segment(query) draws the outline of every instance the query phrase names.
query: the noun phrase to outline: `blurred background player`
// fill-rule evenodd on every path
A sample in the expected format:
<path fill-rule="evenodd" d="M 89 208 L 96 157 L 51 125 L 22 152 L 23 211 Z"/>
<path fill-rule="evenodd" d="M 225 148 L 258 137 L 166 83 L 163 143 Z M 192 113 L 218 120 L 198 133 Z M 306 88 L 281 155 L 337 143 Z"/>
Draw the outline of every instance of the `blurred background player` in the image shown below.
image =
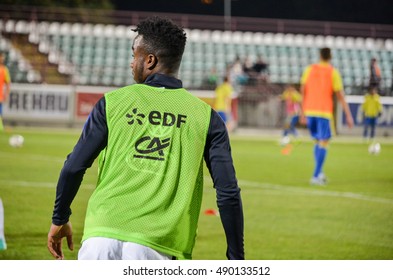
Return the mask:
<path fill-rule="evenodd" d="M 363 112 L 364 116 L 364 126 L 363 137 L 364 141 L 368 142 L 369 140 L 373 141 L 375 136 L 375 130 L 377 119 L 381 114 L 383 109 L 379 96 L 377 88 L 374 87 L 370 89 L 370 92 L 365 95 L 364 101 L 361 108 Z M 370 127 L 370 135 L 368 132 Z"/>
<path fill-rule="evenodd" d="M 294 137 L 298 137 L 298 133 L 296 129 L 296 126 L 299 121 L 300 108 L 301 104 L 301 95 L 296 89 L 293 85 L 288 85 L 283 93 L 282 92 L 281 98 L 285 103 L 285 109 L 286 117 L 284 126 L 283 137 L 280 144 L 284 145 L 290 142 L 289 136 L 291 133 Z"/>
<path fill-rule="evenodd" d="M 0 132 L 4 131 L 4 128 L 2 118 L 3 102 L 5 102 L 7 97 L 9 94 L 11 81 L 8 69 L 4 64 L 5 59 L 5 55 L 2 53 L 0 53 Z"/>
<path fill-rule="evenodd" d="M 227 126 L 228 130 L 230 128 L 231 112 L 231 103 L 232 97 L 234 90 L 227 76 L 223 78 L 225 79 L 224 80 L 215 90 L 215 100 L 214 107 L 217 112 L 219 115 L 223 120 Z"/>
<path fill-rule="evenodd" d="M 372 88 L 377 88 L 377 90 L 379 89 L 381 80 L 382 79 L 380 67 L 378 65 L 376 58 L 372 58 L 370 62 L 370 68 L 369 87 Z"/>
<path fill-rule="evenodd" d="M 315 64 L 309 65 L 304 71 L 301 80 L 302 106 L 301 117 L 301 123 L 306 123 L 311 135 L 315 140 L 314 152 L 315 168 L 310 183 L 314 185 L 326 185 L 326 178 L 323 172 L 323 167 L 326 157 L 328 144 L 332 135 L 333 123 L 333 93 L 335 93 L 345 113 L 347 125 L 351 128 L 353 125 L 353 119 L 348 105 L 345 100 L 341 76 L 338 70 L 333 67 L 330 63 L 332 57 L 330 48 L 322 48 L 320 51 L 320 62 Z"/>
<path fill-rule="evenodd" d="M 9 73 L 8 69 L 4 64 L 5 59 L 5 55 L 2 53 L 0 53 L 0 132 L 4 131 L 4 128 L 2 118 L 2 109 L 3 103 L 8 95 L 10 91 L 10 84 L 11 82 Z M 4 210 L 1 198 L 0 199 L 0 250 L 4 250 L 7 248 L 5 239 L 4 230 Z"/>

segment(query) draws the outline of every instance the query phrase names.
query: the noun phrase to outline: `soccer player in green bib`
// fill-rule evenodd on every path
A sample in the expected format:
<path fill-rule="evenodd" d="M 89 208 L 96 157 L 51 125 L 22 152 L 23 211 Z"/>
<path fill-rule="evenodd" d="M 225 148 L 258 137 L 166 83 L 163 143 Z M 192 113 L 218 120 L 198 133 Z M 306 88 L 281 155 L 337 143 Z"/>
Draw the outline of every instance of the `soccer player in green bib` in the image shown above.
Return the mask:
<path fill-rule="evenodd" d="M 79 140 L 65 162 L 59 177 L 51 225 L 48 235 L 48 249 L 55 258 L 63 260 L 62 239 L 66 238 L 69 248 L 73 250 L 72 229 L 69 219 L 71 214 L 71 204 L 81 184 L 85 172 L 99 155 L 99 172 L 97 186 L 88 202 L 81 248 L 78 253 L 78 259 L 154 260 L 191 259 L 195 241 L 203 191 L 203 159 L 209 169 L 217 195 L 217 203 L 227 242 L 226 258 L 231 259 L 244 259 L 243 222 L 242 202 L 233 164 L 229 139 L 225 124 L 217 113 L 208 105 L 184 89 L 177 76 L 186 42 L 186 35 L 183 29 L 167 19 L 152 17 L 140 22 L 134 31 L 138 33 L 133 42 L 133 59 L 131 66 L 136 83 L 107 93 L 96 104 L 86 122 Z"/>

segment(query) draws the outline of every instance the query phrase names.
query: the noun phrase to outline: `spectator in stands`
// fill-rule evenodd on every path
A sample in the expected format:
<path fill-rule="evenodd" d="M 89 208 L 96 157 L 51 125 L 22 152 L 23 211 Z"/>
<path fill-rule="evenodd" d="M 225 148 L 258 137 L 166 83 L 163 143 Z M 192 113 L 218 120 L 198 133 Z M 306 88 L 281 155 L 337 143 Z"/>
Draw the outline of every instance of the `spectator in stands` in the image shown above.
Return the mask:
<path fill-rule="evenodd" d="M 310 183 L 314 185 L 326 185 L 326 178 L 323 172 L 323 167 L 326 158 L 329 141 L 332 135 L 331 128 L 333 120 L 333 102 L 334 98 L 333 93 L 335 93 L 339 102 L 340 102 L 345 113 L 347 125 L 351 128 L 353 125 L 353 119 L 348 105 L 345 100 L 341 76 L 338 70 L 333 67 L 330 63 L 332 57 L 330 48 L 322 48 L 320 51 L 320 63 L 309 65 L 304 71 L 301 80 L 302 106 L 301 117 L 301 123 L 306 124 L 312 136 L 315 140 L 314 152 L 315 166 L 313 174 Z"/>
<path fill-rule="evenodd" d="M 244 59 L 243 66 L 243 72 L 245 76 L 246 77 L 247 77 L 246 83 L 249 85 L 254 85 L 257 78 L 257 74 L 254 69 L 254 64 L 249 56 L 248 56 Z"/>
<path fill-rule="evenodd" d="M 217 71 L 215 67 L 212 67 L 210 71 L 206 77 L 203 83 L 203 88 L 209 90 L 213 90 L 217 87 L 218 83 L 218 76 Z"/>
<path fill-rule="evenodd" d="M 372 58 L 370 64 L 370 68 L 369 87 L 371 88 L 375 88 L 379 89 L 380 88 L 381 76 L 381 71 L 378 65 L 376 58 Z"/>
<path fill-rule="evenodd" d="M 285 103 L 285 107 L 286 117 L 284 125 L 283 137 L 280 144 L 285 144 L 289 143 L 290 138 L 288 136 L 292 134 L 294 137 L 298 137 L 298 133 L 296 129 L 296 125 L 298 124 L 299 120 L 300 109 L 301 101 L 301 96 L 300 94 L 293 85 L 288 85 L 283 93 L 282 92 L 281 98 Z"/>
<path fill-rule="evenodd" d="M 203 191 L 203 157 L 213 179 L 221 221 L 225 232 L 227 245 L 226 255 L 228 259 L 244 259 L 243 220 L 242 202 L 231 155 L 230 143 L 225 124 L 215 110 L 210 106 L 184 89 L 177 77 L 186 42 L 186 32 L 169 20 L 153 16 L 142 21 L 133 29 L 138 33 L 133 42 L 133 59 L 131 67 L 135 84 L 106 93 L 97 103 L 86 122 L 79 140 L 65 162 L 58 181 L 55 204 L 47 244 L 50 253 L 57 259 L 63 259 L 62 240 L 66 236 L 69 249 L 73 248 L 71 224 L 69 220 L 71 213 L 71 204 L 83 179 L 84 173 L 93 163 L 100 153 L 98 184 L 87 205 L 82 246 L 78 255 L 79 259 L 169 260 L 174 259 L 191 259 L 195 241 Z"/>
<path fill-rule="evenodd" d="M 369 92 L 365 96 L 364 101 L 361 108 L 364 115 L 364 126 L 363 137 L 366 142 L 374 140 L 376 123 L 377 123 L 377 118 L 381 115 L 383 108 L 379 96 L 377 88 L 371 88 Z M 368 134 L 368 130 L 370 127 L 370 134 Z"/>
<path fill-rule="evenodd" d="M 228 77 L 225 77 L 223 83 L 218 86 L 215 90 L 215 99 L 214 108 L 226 124 L 229 129 L 228 125 L 231 118 L 231 101 L 234 90 L 230 82 L 229 81 Z"/>
<path fill-rule="evenodd" d="M 246 84 L 248 80 L 248 76 L 244 73 L 243 69 L 243 65 L 240 57 L 238 55 L 235 60 L 229 67 L 229 80 L 232 84 L 234 88 L 237 88 L 242 85 Z"/>
<path fill-rule="evenodd" d="M 253 66 L 253 69 L 256 74 L 257 72 L 257 76 L 262 79 L 265 80 L 269 79 L 268 78 L 269 71 L 268 70 L 268 63 L 263 59 L 262 55 L 259 55 L 256 61 Z"/>
<path fill-rule="evenodd" d="M 4 131 L 4 127 L 2 118 L 3 106 L 3 102 L 5 102 L 10 92 L 10 87 L 11 81 L 8 68 L 4 65 L 5 60 L 5 56 L 4 53 L 0 53 L 0 132 Z"/>
<path fill-rule="evenodd" d="M 243 69 L 244 76 L 245 75 L 249 77 L 253 75 L 253 71 L 254 71 L 253 67 L 253 63 L 250 57 L 247 56 L 244 60 L 242 65 Z"/>

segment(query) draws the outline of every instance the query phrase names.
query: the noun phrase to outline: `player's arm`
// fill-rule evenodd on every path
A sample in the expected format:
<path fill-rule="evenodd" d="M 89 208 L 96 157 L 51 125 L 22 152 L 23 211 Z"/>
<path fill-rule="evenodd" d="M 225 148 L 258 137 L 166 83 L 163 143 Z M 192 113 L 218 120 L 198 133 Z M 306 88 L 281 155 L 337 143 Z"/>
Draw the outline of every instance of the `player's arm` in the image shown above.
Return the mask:
<path fill-rule="evenodd" d="M 55 203 L 52 218 L 52 225 L 48 234 L 48 248 L 54 257 L 58 258 L 62 258 L 62 253 L 60 249 L 61 245 L 61 239 L 66 236 L 68 241 L 70 238 L 72 243 L 72 234 L 71 225 L 68 220 L 71 214 L 71 204 L 79 188 L 86 170 L 92 165 L 95 159 L 107 144 L 108 131 L 106 122 L 105 103 L 105 99 L 101 98 L 93 109 L 86 122 L 80 137 L 72 152 L 68 155 L 60 174 L 57 186 Z M 60 248 L 59 245 L 59 238 L 60 240 Z"/>
<path fill-rule="evenodd" d="M 227 246 L 227 252 L 226 254 L 228 259 L 244 259 L 244 230 L 243 213 L 240 189 L 238 186 L 232 159 L 229 138 L 225 124 L 216 112 L 212 109 L 210 125 L 205 148 L 204 158 L 212 178 L 216 190 L 217 200 L 217 205 L 219 209 L 221 219 L 226 236 Z"/>
<path fill-rule="evenodd" d="M 226 109 L 228 114 L 232 113 L 231 112 L 231 107 L 232 99 L 231 94 L 229 91 L 228 94 L 227 94 L 225 99 L 226 105 Z"/>
<path fill-rule="evenodd" d="M 339 102 L 340 102 L 345 114 L 346 118 L 346 122 L 349 128 L 352 128 L 354 124 L 353 118 L 348 105 L 346 101 L 345 100 L 344 93 L 341 89 L 340 91 L 337 91 L 336 94 Z"/>
<path fill-rule="evenodd" d="M 381 102 L 380 102 L 378 98 L 378 116 L 379 118 L 382 114 L 383 110 L 383 106 Z"/>
<path fill-rule="evenodd" d="M 105 99 L 102 97 L 93 109 L 85 124 L 80 137 L 72 152 L 68 155 L 60 174 L 57 186 L 55 205 L 52 219 L 54 224 L 59 225 L 66 224 L 71 213 L 70 205 L 76 194 L 82 181 L 84 175 L 87 168 L 91 167 L 94 161 L 101 151 L 106 147 L 107 141 L 108 131 L 106 123 L 105 106 Z"/>
<path fill-rule="evenodd" d="M 300 91 L 301 99 L 299 111 L 299 120 L 301 124 L 305 125 L 306 123 L 306 118 L 304 113 L 303 104 L 305 101 L 305 84 L 308 78 L 309 74 L 311 70 L 311 66 L 308 66 L 303 72 L 300 83 Z"/>
<path fill-rule="evenodd" d="M 340 73 L 335 69 L 334 68 L 333 75 L 333 89 L 337 97 L 337 98 L 341 105 L 344 111 L 346 118 L 346 122 L 349 128 L 352 128 L 354 123 L 353 118 L 348 105 L 345 99 L 345 96 L 343 88 L 342 79 Z"/>

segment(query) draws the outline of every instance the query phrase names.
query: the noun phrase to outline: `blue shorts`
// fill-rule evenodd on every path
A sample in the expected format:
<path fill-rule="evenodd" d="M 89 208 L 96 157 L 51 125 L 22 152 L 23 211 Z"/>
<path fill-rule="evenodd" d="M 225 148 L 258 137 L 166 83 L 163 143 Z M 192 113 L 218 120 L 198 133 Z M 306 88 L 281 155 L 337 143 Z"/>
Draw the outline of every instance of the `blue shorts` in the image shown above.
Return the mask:
<path fill-rule="evenodd" d="M 310 132 L 312 137 L 317 140 L 327 140 L 331 138 L 331 133 L 330 120 L 325 118 L 317 117 L 307 117 L 307 126 Z"/>
<path fill-rule="evenodd" d="M 376 122 L 377 118 L 375 117 L 366 117 L 364 121 L 365 125 L 374 126 L 376 125 Z"/>
<path fill-rule="evenodd" d="M 0 101 L 0 116 L 2 116 L 2 103 Z"/>
<path fill-rule="evenodd" d="M 299 121 L 299 117 L 300 116 L 296 115 L 292 117 L 290 122 L 290 126 L 292 127 L 295 127 Z"/>

